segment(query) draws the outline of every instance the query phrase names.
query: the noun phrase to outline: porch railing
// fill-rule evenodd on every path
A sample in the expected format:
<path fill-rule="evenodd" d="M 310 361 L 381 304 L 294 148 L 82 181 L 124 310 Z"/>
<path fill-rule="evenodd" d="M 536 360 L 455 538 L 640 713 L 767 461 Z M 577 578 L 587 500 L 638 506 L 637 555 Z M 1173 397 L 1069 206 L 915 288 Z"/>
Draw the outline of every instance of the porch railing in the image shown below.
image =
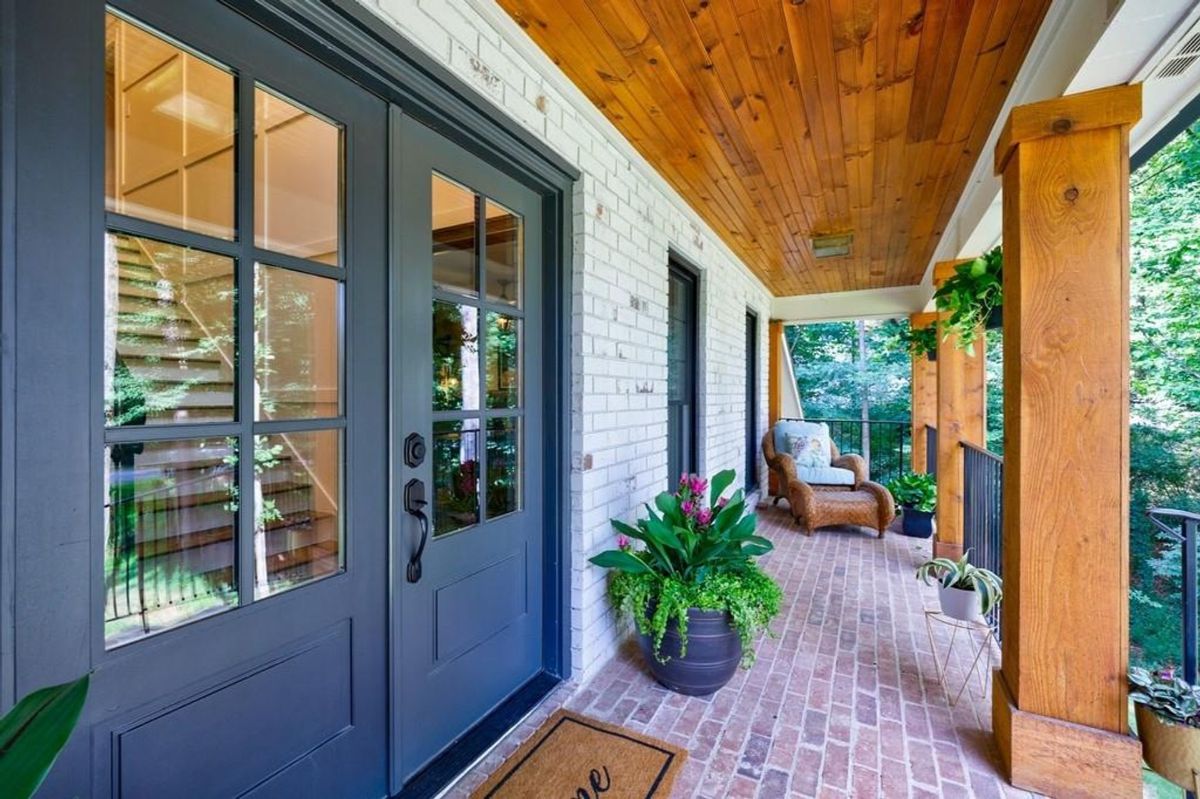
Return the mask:
<path fill-rule="evenodd" d="M 1003 459 L 985 449 L 966 442 L 960 442 L 963 449 L 963 548 L 971 551 L 970 560 L 973 565 L 988 569 L 1002 577 L 1002 509 Z M 998 606 L 988 617 L 998 639 L 1000 634 L 1000 609 Z"/>
<path fill-rule="evenodd" d="M 1183 644 L 1182 661 L 1184 677 L 1189 683 L 1196 684 L 1197 675 L 1198 617 L 1197 539 L 1200 528 L 1200 514 L 1187 511 L 1162 508 L 1152 508 L 1146 513 L 1154 526 L 1166 536 L 1169 541 L 1177 542 L 1180 546 L 1181 579 L 1182 585 L 1181 620 Z"/>
<path fill-rule="evenodd" d="M 831 438 L 842 453 L 858 453 L 867 460 L 871 479 L 883 484 L 910 471 L 911 447 L 911 422 L 907 421 L 811 418 L 806 421 L 826 423 L 829 427 Z"/>

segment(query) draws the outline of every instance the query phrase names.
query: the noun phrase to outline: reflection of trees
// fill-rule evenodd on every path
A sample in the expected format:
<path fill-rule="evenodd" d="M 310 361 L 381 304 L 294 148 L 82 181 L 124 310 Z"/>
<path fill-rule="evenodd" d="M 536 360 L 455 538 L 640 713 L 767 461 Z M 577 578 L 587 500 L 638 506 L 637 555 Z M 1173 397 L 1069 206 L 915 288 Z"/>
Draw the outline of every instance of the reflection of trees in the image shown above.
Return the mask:
<path fill-rule="evenodd" d="M 478 335 L 467 315 L 473 308 L 434 300 L 433 307 L 432 341 L 433 359 L 433 410 L 453 410 L 463 408 L 463 379 L 471 379 L 472 375 L 468 374 L 471 363 L 464 363 L 464 356 L 472 360 L 478 346 Z"/>
<path fill-rule="evenodd" d="M 435 515 L 434 522 L 435 534 L 441 534 L 474 524 L 478 521 L 478 461 L 476 455 L 478 430 L 461 430 L 462 422 L 435 423 L 432 450 L 432 463 L 435 498 Z"/>
<path fill-rule="evenodd" d="M 487 451 L 487 477 L 488 481 L 487 504 L 488 517 L 495 517 L 517 509 L 519 480 L 518 439 L 518 421 L 514 419 L 493 419 L 488 422 Z"/>

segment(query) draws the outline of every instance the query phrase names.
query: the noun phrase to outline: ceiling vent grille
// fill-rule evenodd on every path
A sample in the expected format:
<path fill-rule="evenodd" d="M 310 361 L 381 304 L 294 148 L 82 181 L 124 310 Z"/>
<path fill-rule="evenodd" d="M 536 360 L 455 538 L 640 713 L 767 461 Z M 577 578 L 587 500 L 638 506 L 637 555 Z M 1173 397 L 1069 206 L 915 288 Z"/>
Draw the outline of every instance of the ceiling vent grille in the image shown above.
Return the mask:
<path fill-rule="evenodd" d="M 1160 63 L 1158 67 L 1154 72 L 1154 79 L 1166 79 L 1177 78 L 1188 72 L 1195 63 L 1200 60 L 1200 25 L 1194 27 L 1168 54 Z"/>
<path fill-rule="evenodd" d="M 853 238 L 853 234 L 848 233 L 844 234 L 824 235 L 813 236 L 811 241 L 814 257 L 818 259 L 844 257 L 850 255 Z"/>

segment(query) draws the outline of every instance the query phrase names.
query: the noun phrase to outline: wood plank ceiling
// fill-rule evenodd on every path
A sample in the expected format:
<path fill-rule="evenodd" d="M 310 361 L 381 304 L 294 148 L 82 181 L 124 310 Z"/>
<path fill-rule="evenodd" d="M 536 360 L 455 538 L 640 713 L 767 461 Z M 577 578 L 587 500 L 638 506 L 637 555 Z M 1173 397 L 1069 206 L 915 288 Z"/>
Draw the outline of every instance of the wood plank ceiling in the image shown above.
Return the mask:
<path fill-rule="evenodd" d="M 908 285 L 920 280 L 1050 1 L 1046 0 L 498 0 L 501 5 L 778 296 Z M 847 232 L 855 236 L 850 256 L 814 259 L 809 236 Z"/>

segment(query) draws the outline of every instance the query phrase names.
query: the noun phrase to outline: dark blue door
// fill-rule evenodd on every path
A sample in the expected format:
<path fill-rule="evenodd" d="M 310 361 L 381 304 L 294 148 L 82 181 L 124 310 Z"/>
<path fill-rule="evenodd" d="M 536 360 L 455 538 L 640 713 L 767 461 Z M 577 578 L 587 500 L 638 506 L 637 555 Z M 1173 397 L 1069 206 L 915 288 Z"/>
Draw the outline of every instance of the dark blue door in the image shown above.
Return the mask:
<path fill-rule="evenodd" d="M 22 452 L 17 489 L 16 693 L 92 670 L 92 688 L 80 728 L 41 792 L 46 797 L 376 797 L 388 794 L 388 652 L 386 104 L 217 2 L 51 2 L 20 5 L 19 85 L 24 106 L 19 186 L 21 341 L 16 427 Z"/>
<path fill-rule="evenodd" d="M 542 387 L 541 207 L 538 195 L 396 110 L 394 159 L 393 352 L 393 502 L 396 537 L 394 649 L 396 706 L 394 753 L 398 787 L 537 673 L 542 665 Z"/>

